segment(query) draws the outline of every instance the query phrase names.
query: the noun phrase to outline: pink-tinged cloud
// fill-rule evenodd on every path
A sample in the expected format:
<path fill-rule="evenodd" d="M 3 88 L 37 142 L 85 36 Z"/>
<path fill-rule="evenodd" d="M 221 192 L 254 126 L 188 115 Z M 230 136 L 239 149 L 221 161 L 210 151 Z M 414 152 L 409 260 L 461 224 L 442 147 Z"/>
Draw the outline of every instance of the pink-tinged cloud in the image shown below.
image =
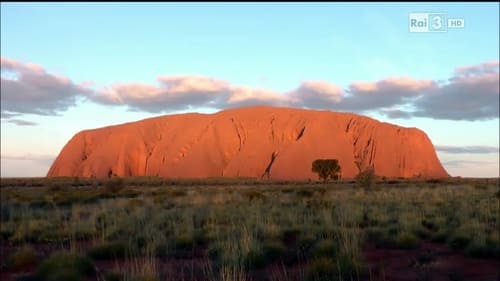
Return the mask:
<path fill-rule="evenodd" d="M 159 77 L 158 79 L 162 84 L 169 92 L 173 94 L 177 93 L 181 94 L 189 92 L 197 92 L 214 93 L 221 92 L 227 89 L 228 83 L 224 81 L 219 80 L 212 78 L 201 76 L 175 76 L 171 77 L 165 76 Z"/>
<path fill-rule="evenodd" d="M 375 94 L 383 92 L 392 92 L 400 90 L 405 94 L 414 94 L 426 89 L 431 88 L 436 86 L 435 82 L 431 80 L 416 80 L 409 77 L 391 77 L 386 79 L 375 82 L 355 82 L 350 85 L 350 91 L 357 93 Z"/>
<path fill-rule="evenodd" d="M 481 73 L 493 73 L 498 72 L 499 64 L 500 66 L 500 61 L 488 61 L 480 64 L 458 67 L 455 70 L 456 75 L 473 75 Z"/>
<path fill-rule="evenodd" d="M 284 105 L 286 102 L 285 97 L 275 92 L 269 90 L 240 86 L 233 86 L 224 81 L 212 78 L 200 76 L 177 76 L 169 77 L 163 76 L 158 78 L 158 85 L 152 85 L 136 83 L 122 84 L 112 86 L 103 89 L 90 95 L 91 99 L 97 102 L 108 104 L 126 105 L 132 109 L 153 112 L 164 112 L 199 107 L 226 108 L 257 104 L 265 104 Z"/>
<path fill-rule="evenodd" d="M 262 104 L 277 105 L 286 105 L 287 100 L 285 96 L 278 93 L 270 90 L 262 89 L 240 86 L 230 87 L 229 95 L 227 101 L 228 104 L 234 106 L 240 106 Z"/>
<path fill-rule="evenodd" d="M 350 84 L 344 95 L 342 100 L 335 105 L 332 109 L 339 110 L 346 110 L 355 112 L 378 111 L 389 116 L 388 112 L 395 113 L 394 107 L 401 106 L 410 103 L 419 96 L 431 93 L 437 89 L 437 83 L 431 80 L 418 80 L 407 77 L 392 77 L 374 82 L 354 82 Z"/>
<path fill-rule="evenodd" d="M 413 104 L 417 109 L 413 116 L 430 117 L 438 119 L 459 120 L 483 120 L 499 118 L 499 98 L 500 94 L 499 63 L 497 61 L 480 64 L 476 66 L 469 66 L 456 72 L 456 75 L 450 78 L 447 84 L 441 85 L 437 91 L 431 95 L 425 95 L 418 99 Z"/>
<path fill-rule="evenodd" d="M 2 67 L 2 69 L 4 69 L 12 71 L 33 72 L 43 73 L 45 71 L 43 67 L 39 65 L 31 63 L 25 63 L 15 60 L 9 58 L 1 57 L 0 59 L 0 63 Z"/>
<path fill-rule="evenodd" d="M 55 114 L 74 105 L 77 97 L 85 97 L 99 104 L 125 106 L 130 109 L 155 113 L 165 113 L 188 109 L 205 108 L 220 109 L 251 105 L 272 105 L 354 112 L 358 113 L 377 112 L 392 118 L 411 118 L 415 116 L 439 119 L 460 120 L 481 120 L 498 118 L 499 76 L 499 61 L 490 61 L 475 65 L 456 68 L 454 74 L 444 83 L 432 80 L 421 80 L 408 77 L 391 77 L 377 81 L 353 82 L 345 89 L 326 81 L 304 81 L 296 89 L 283 93 L 270 90 L 232 84 L 223 80 L 197 75 L 159 76 L 156 84 L 134 83 L 125 83 L 106 86 L 96 90 L 90 89 L 93 85 L 88 82 L 77 85 L 67 78 L 54 75 L 37 65 L 25 63 L 2 57 L 2 70 L 16 73 L 14 78 L 2 76 L 2 118 L 11 118 L 25 113 L 44 114 Z M 412 108 L 411 112 L 401 108 Z"/>
<path fill-rule="evenodd" d="M 304 81 L 298 88 L 291 92 L 287 94 L 289 101 L 288 103 L 292 106 L 298 107 L 302 107 L 314 109 L 326 109 L 331 108 L 342 101 L 344 93 L 342 89 L 336 85 L 323 81 Z"/>
<path fill-rule="evenodd" d="M 163 76 L 158 78 L 158 85 L 153 85 L 138 83 L 133 83 L 119 84 L 104 88 L 89 95 L 90 99 L 96 102 L 111 105 L 125 105 L 134 110 L 138 110 L 158 113 L 171 111 L 182 110 L 192 107 L 209 107 L 214 104 L 219 104 L 220 99 L 226 99 L 229 89 L 226 82 L 208 77 L 196 76 L 183 76 L 167 77 Z"/>
<path fill-rule="evenodd" d="M 2 72 L 1 83 L 2 119 L 10 116 L 28 113 L 42 115 L 54 115 L 75 105 L 78 97 L 83 97 L 90 91 L 86 88 L 75 84 L 67 78 L 48 73 L 44 68 L 38 65 L 29 63 L 25 63 L 15 60 L 1 57 L 1 66 Z M 4 71 L 15 75 L 15 79 L 3 76 Z"/>

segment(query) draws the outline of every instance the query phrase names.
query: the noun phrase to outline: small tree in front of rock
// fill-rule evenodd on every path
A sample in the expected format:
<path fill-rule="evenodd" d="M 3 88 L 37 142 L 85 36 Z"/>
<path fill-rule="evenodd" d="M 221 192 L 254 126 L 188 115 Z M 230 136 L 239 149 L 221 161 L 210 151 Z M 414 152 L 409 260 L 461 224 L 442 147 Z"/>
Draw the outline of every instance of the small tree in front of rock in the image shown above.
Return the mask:
<path fill-rule="evenodd" d="M 366 189 L 374 189 L 376 181 L 375 169 L 373 165 L 368 163 L 368 147 L 366 147 L 361 151 L 354 153 L 354 163 L 358 169 L 358 173 L 355 178 L 357 183 L 362 187 Z"/>
<path fill-rule="evenodd" d="M 366 168 L 357 174 L 355 178 L 357 183 L 362 187 L 367 189 L 371 189 L 374 188 L 376 181 L 375 169 L 371 166 Z"/>
<path fill-rule="evenodd" d="M 341 178 L 341 167 L 337 159 L 318 159 L 312 162 L 312 172 L 314 172 L 318 174 L 319 179 L 324 180 L 322 181 L 326 182 L 330 179 L 335 180 L 337 180 Z"/>

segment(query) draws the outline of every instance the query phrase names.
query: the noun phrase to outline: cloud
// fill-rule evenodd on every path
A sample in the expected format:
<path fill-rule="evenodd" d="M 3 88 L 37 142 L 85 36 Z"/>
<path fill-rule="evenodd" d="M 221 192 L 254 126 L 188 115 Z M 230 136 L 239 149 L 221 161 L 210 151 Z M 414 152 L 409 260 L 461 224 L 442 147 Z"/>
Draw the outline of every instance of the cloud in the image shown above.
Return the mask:
<path fill-rule="evenodd" d="M 489 161 L 484 161 L 466 160 L 451 160 L 447 161 L 443 161 L 443 165 L 449 167 L 464 167 L 486 165 L 493 165 L 497 164 L 497 163 Z"/>
<path fill-rule="evenodd" d="M 202 76 L 182 76 L 168 77 L 164 76 L 157 79 L 158 85 L 139 84 L 141 83 L 118 84 L 98 92 L 93 93 L 88 97 L 93 101 L 104 104 L 125 105 L 134 110 L 140 110 L 154 113 L 181 110 L 199 107 L 209 107 L 218 109 L 259 104 L 280 105 L 286 105 L 285 97 L 273 91 L 248 87 L 231 85 L 227 82 L 220 80 Z"/>
<path fill-rule="evenodd" d="M 326 81 L 303 81 L 298 87 L 287 92 L 283 92 L 232 84 L 227 81 L 199 75 L 159 76 L 155 84 L 135 83 L 124 83 L 111 85 L 92 90 L 89 82 L 77 85 L 67 78 L 49 74 L 40 66 L 2 58 L 2 71 L 15 73 L 15 75 L 2 74 L 2 118 L 10 118 L 27 113 L 47 115 L 55 114 L 75 105 L 77 97 L 84 97 L 94 102 L 106 105 L 127 106 L 130 110 L 157 113 L 166 113 L 201 108 L 221 109 L 253 105 L 267 105 L 354 112 L 364 114 L 375 112 L 391 118 L 401 118 L 424 117 L 436 119 L 459 120 L 485 120 L 499 118 L 499 61 L 492 61 L 456 68 L 452 76 L 445 81 L 416 79 L 409 77 L 391 77 L 377 81 L 357 81 L 350 84 L 344 89 Z"/>
<path fill-rule="evenodd" d="M 413 103 L 417 110 L 413 115 L 421 117 L 429 117 L 437 119 L 460 120 L 483 120 L 499 118 L 499 89 L 500 85 L 499 74 L 499 63 L 498 62 L 489 62 L 477 65 L 457 69 L 454 76 L 449 79 L 449 83 L 441 86 L 438 91 L 428 95 L 424 95 Z"/>
<path fill-rule="evenodd" d="M 498 153 L 499 151 L 499 147 L 489 146 L 454 146 L 440 145 L 436 145 L 435 147 L 437 151 L 448 153 L 468 153 L 477 154 L 494 153 Z"/>
<path fill-rule="evenodd" d="M 7 122 L 15 124 L 19 126 L 33 126 L 38 125 L 38 123 L 30 121 L 18 119 L 9 119 Z"/>
<path fill-rule="evenodd" d="M 325 81 L 304 81 L 296 89 L 283 93 L 262 89 L 233 85 L 228 82 L 201 76 L 190 76 L 158 77 L 158 85 L 136 84 L 121 84 L 95 93 L 92 100 L 107 104 L 119 104 L 126 105 L 132 109 L 158 113 L 200 107 L 219 109 L 257 104 L 334 110 L 360 113 L 377 112 L 392 118 L 400 118 L 425 117 L 437 119 L 460 120 L 481 120 L 498 118 L 498 103 L 499 89 L 498 62 L 493 61 L 476 65 L 457 68 L 454 75 L 444 83 L 433 80 L 420 80 L 409 77 L 392 77 L 373 82 L 353 82 L 345 89 Z M 401 110 L 407 107 L 411 110 Z"/>
<path fill-rule="evenodd" d="M 392 118 L 399 118 L 424 117 L 436 119 L 457 120 L 486 120 L 499 118 L 499 61 L 491 61 L 476 65 L 457 68 L 453 76 L 444 83 L 436 80 L 419 80 L 408 77 L 395 77 L 384 79 L 374 82 L 352 82 L 345 91 L 341 91 L 337 86 L 323 82 L 321 87 L 309 87 L 306 81 L 296 90 L 290 94 L 292 105 L 300 105 L 311 108 L 326 108 L 341 111 L 350 111 L 359 113 L 376 112 Z M 400 107 L 409 108 L 408 110 L 401 110 Z"/>
<path fill-rule="evenodd" d="M 32 161 L 43 164 L 52 164 L 52 163 L 56 157 L 57 156 L 51 155 L 40 155 L 26 154 L 20 155 L 2 154 L 0 157 L 2 159 L 8 160 L 23 161 Z"/>
<path fill-rule="evenodd" d="M 25 63 L 7 58 L 1 57 L 1 64 L 2 75 L 1 80 L 1 86 L 2 118 L 6 119 L 21 114 L 55 115 L 74 105 L 78 96 L 82 96 L 88 93 L 88 89 L 77 85 L 67 78 L 48 73 L 45 69 L 38 65 L 29 63 Z"/>
<path fill-rule="evenodd" d="M 224 102 L 226 107 L 235 107 L 256 105 L 263 104 L 278 106 L 282 106 L 287 105 L 286 97 L 275 92 L 265 89 L 259 89 L 248 87 L 234 86 L 229 89 L 228 99 Z"/>
<path fill-rule="evenodd" d="M 455 68 L 455 73 L 462 75 L 468 76 L 472 75 L 476 75 L 484 73 L 493 73 L 498 72 L 498 70 L 500 63 L 499 61 L 489 61 L 480 64 L 467 66 L 459 67 Z"/>
<path fill-rule="evenodd" d="M 339 104 L 342 100 L 343 92 L 341 88 L 335 85 L 322 81 L 306 81 L 301 84 L 297 89 L 288 94 L 289 100 L 289 104 L 293 106 L 304 107 L 315 109 L 328 109 L 333 107 Z"/>
<path fill-rule="evenodd" d="M 134 110 L 138 110 L 156 113 L 163 112 L 181 110 L 193 107 L 212 107 L 221 105 L 220 99 L 226 99 L 229 89 L 226 82 L 207 77 L 199 76 L 178 76 L 174 77 L 158 77 L 159 85 L 151 85 L 138 83 L 120 84 L 115 85 L 89 95 L 90 99 L 96 102 L 111 105 L 125 105 Z"/>
<path fill-rule="evenodd" d="M 412 116 L 413 115 L 409 112 L 403 110 L 395 109 L 382 109 L 381 108 L 380 113 L 392 119 L 410 119 Z"/>
<path fill-rule="evenodd" d="M 14 117 L 21 115 L 20 113 L 14 113 L 2 110 L 0 113 L 0 118 L 2 119 L 6 119 Z"/>
<path fill-rule="evenodd" d="M 354 111 L 366 111 L 384 109 L 386 110 L 392 107 L 405 104 L 410 103 L 420 95 L 424 95 L 436 90 L 437 86 L 436 82 L 429 80 L 417 80 L 407 77 L 393 77 L 374 82 L 353 82 L 346 91 L 349 95 L 338 105 L 339 109 L 344 109 Z"/>

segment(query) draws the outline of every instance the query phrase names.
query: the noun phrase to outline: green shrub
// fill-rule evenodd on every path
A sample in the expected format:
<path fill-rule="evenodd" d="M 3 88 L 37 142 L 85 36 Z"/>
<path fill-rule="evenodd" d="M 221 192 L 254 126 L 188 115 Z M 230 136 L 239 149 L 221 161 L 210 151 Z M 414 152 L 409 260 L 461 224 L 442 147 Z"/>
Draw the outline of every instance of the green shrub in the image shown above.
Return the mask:
<path fill-rule="evenodd" d="M 34 248 L 30 246 L 25 246 L 19 249 L 10 256 L 8 263 L 11 268 L 15 269 L 19 269 L 23 267 L 35 264 L 37 261 L 37 254 Z"/>
<path fill-rule="evenodd" d="M 390 228 L 386 230 L 378 227 L 367 229 L 366 234 L 366 241 L 370 241 L 374 243 L 378 248 L 391 248 L 408 249 L 412 249 L 418 247 L 419 241 L 418 237 L 414 234 L 410 232 L 406 231 L 401 231 L 397 228 L 392 229 Z"/>
<path fill-rule="evenodd" d="M 378 227 L 373 227 L 366 229 L 365 234 L 366 232 L 365 239 L 368 242 L 373 242 L 377 245 L 383 240 L 385 239 L 386 233 L 382 228 Z"/>
<path fill-rule="evenodd" d="M 476 258 L 500 258 L 500 245 L 498 241 L 494 241 L 490 238 L 483 240 L 475 239 L 471 241 L 465 249 L 466 255 Z"/>
<path fill-rule="evenodd" d="M 189 250 L 193 248 L 195 244 L 195 241 L 193 235 L 184 234 L 180 234 L 175 237 L 174 242 L 177 250 Z"/>
<path fill-rule="evenodd" d="M 310 190 L 300 189 L 302 190 L 297 190 L 296 192 L 297 196 L 304 197 L 312 197 L 314 194 L 314 192 Z"/>
<path fill-rule="evenodd" d="M 282 231 L 282 241 L 287 244 L 294 243 L 295 243 L 298 237 L 301 233 L 301 232 L 299 229 L 295 228 L 290 228 Z"/>
<path fill-rule="evenodd" d="M 425 219 L 421 221 L 421 225 L 428 229 L 429 230 L 433 231 L 437 231 L 439 228 L 433 220 Z"/>
<path fill-rule="evenodd" d="M 37 200 L 30 202 L 29 205 L 30 208 L 44 208 L 52 206 L 51 203 L 44 200 Z"/>
<path fill-rule="evenodd" d="M 268 241 L 264 241 L 263 245 L 263 249 L 264 255 L 267 261 L 271 262 L 281 257 L 286 250 L 286 248 L 281 241 L 277 240 L 272 240 Z"/>
<path fill-rule="evenodd" d="M 49 230 L 50 226 L 49 222 L 45 220 L 37 219 L 30 219 L 24 227 L 18 227 L 10 238 L 11 241 L 15 243 L 29 242 L 32 243 L 39 241 L 41 236 L 43 236 L 45 232 Z"/>
<path fill-rule="evenodd" d="M 421 239 L 427 239 L 431 237 L 432 233 L 431 231 L 421 225 L 417 224 L 416 224 L 411 227 L 411 232 Z"/>
<path fill-rule="evenodd" d="M 161 243 L 155 246 L 155 256 L 158 258 L 164 258 L 168 256 L 169 252 L 169 248 L 167 244 L 165 243 Z"/>
<path fill-rule="evenodd" d="M 208 257 L 213 261 L 219 261 L 222 255 L 222 249 L 219 247 L 215 245 L 209 245 L 207 253 L 208 253 Z"/>
<path fill-rule="evenodd" d="M 115 272 L 106 272 L 104 275 L 104 280 L 107 281 L 122 281 L 123 279 L 123 277 L 121 273 Z"/>
<path fill-rule="evenodd" d="M 3 226 L 1 230 L 0 228 L 0 241 L 6 241 L 10 239 L 14 233 L 14 230 L 12 229 L 4 229 L 5 226 Z"/>
<path fill-rule="evenodd" d="M 448 244 L 453 250 L 465 249 L 467 247 L 471 240 L 471 237 L 466 234 L 462 233 L 456 233 L 449 239 Z"/>
<path fill-rule="evenodd" d="M 413 249 L 418 247 L 419 241 L 417 237 L 413 234 L 409 232 L 402 232 L 398 234 L 396 241 L 396 245 L 398 248 L 405 249 Z"/>
<path fill-rule="evenodd" d="M 112 259 L 123 259 L 127 256 L 128 248 L 126 244 L 122 242 L 107 242 L 100 245 L 95 246 L 88 251 L 88 256 L 95 260 Z"/>
<path fill-rule="evenodd" d="M 336 261 L 333 258 L 321 257 L 310 260 L 307 266 L 306 273 L 306 280 L 315 281 L 329 281 L 338 280 L 337 265 Z"/>
<path fill-rule="evenodd" d="M 389 225 L 387 229 L 387 233 L 390 235 L 398 235 L 400 233 L 401 229 L 400 225 L 396 223 L 393 223 Z"/>
<path fill-rule="evenodd" d="M 246 263 L 249 269 L 258 269 L 262 268 L 267 264 L 267 260 L 262 250 L 250 250 L 246 256 Z"/>
<path fill-rule="evenodd" d="M 334 258 L 337 252 L 337 247 L 336 243 L 332 240 L 328 239 L 330 240 L 323 240 L 318 242 L 314 247 L 312 254 L 312 256 L 317 258 L 322 257 L 327 257 Z"/>
<path fill-rule="evenodd" d="M 440 230 L 436 232 L 431 235 L 431 240 L 432 242 L 441 243 L 445 243 L 448 238 L 448 234 L 445 230 L 441 230 L 440 228 Z"/>
<path fill-rule="evenodd" d="M 92 263 L 88 258 L 79 256 L 75 254 L 67 252 L 59 252 L 52 255 L 39 266 L 36 274 L 41 280 L 48 281 L 84 281 L 86 276 L 90 276 L 94 271 L 94 267 Z"/>
<path fill-rule="evenodd" d="M 312 234 L 308 233 L 303 233 L 298 237 L 297 242 L 297 247 L 300 252 L 305 253 L 308 251 L 313 247 L 316 241 L 316 239 Z"/>

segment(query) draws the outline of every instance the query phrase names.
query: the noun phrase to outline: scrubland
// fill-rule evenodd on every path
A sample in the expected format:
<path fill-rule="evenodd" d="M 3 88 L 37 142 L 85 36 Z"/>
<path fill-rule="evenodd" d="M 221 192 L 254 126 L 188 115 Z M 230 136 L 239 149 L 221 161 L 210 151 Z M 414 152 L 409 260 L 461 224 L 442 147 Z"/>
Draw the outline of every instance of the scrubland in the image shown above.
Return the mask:
<path fill-rule="evenodd" d="M 467 179 L 419 180 L 385 179 L 368 188 L 362 188 L 354 181 L 346 180 L 328 183 L 276 181 L 245 179 L 170 180 L 158 178 L 133 178 L 102 180 L 75 178 L 39 179 L 1 179 L 0 280 L 208 280 L 242 281 L 247 280 L 314 280 L 500 280 L 500 206 L 499 179 Z"/>

